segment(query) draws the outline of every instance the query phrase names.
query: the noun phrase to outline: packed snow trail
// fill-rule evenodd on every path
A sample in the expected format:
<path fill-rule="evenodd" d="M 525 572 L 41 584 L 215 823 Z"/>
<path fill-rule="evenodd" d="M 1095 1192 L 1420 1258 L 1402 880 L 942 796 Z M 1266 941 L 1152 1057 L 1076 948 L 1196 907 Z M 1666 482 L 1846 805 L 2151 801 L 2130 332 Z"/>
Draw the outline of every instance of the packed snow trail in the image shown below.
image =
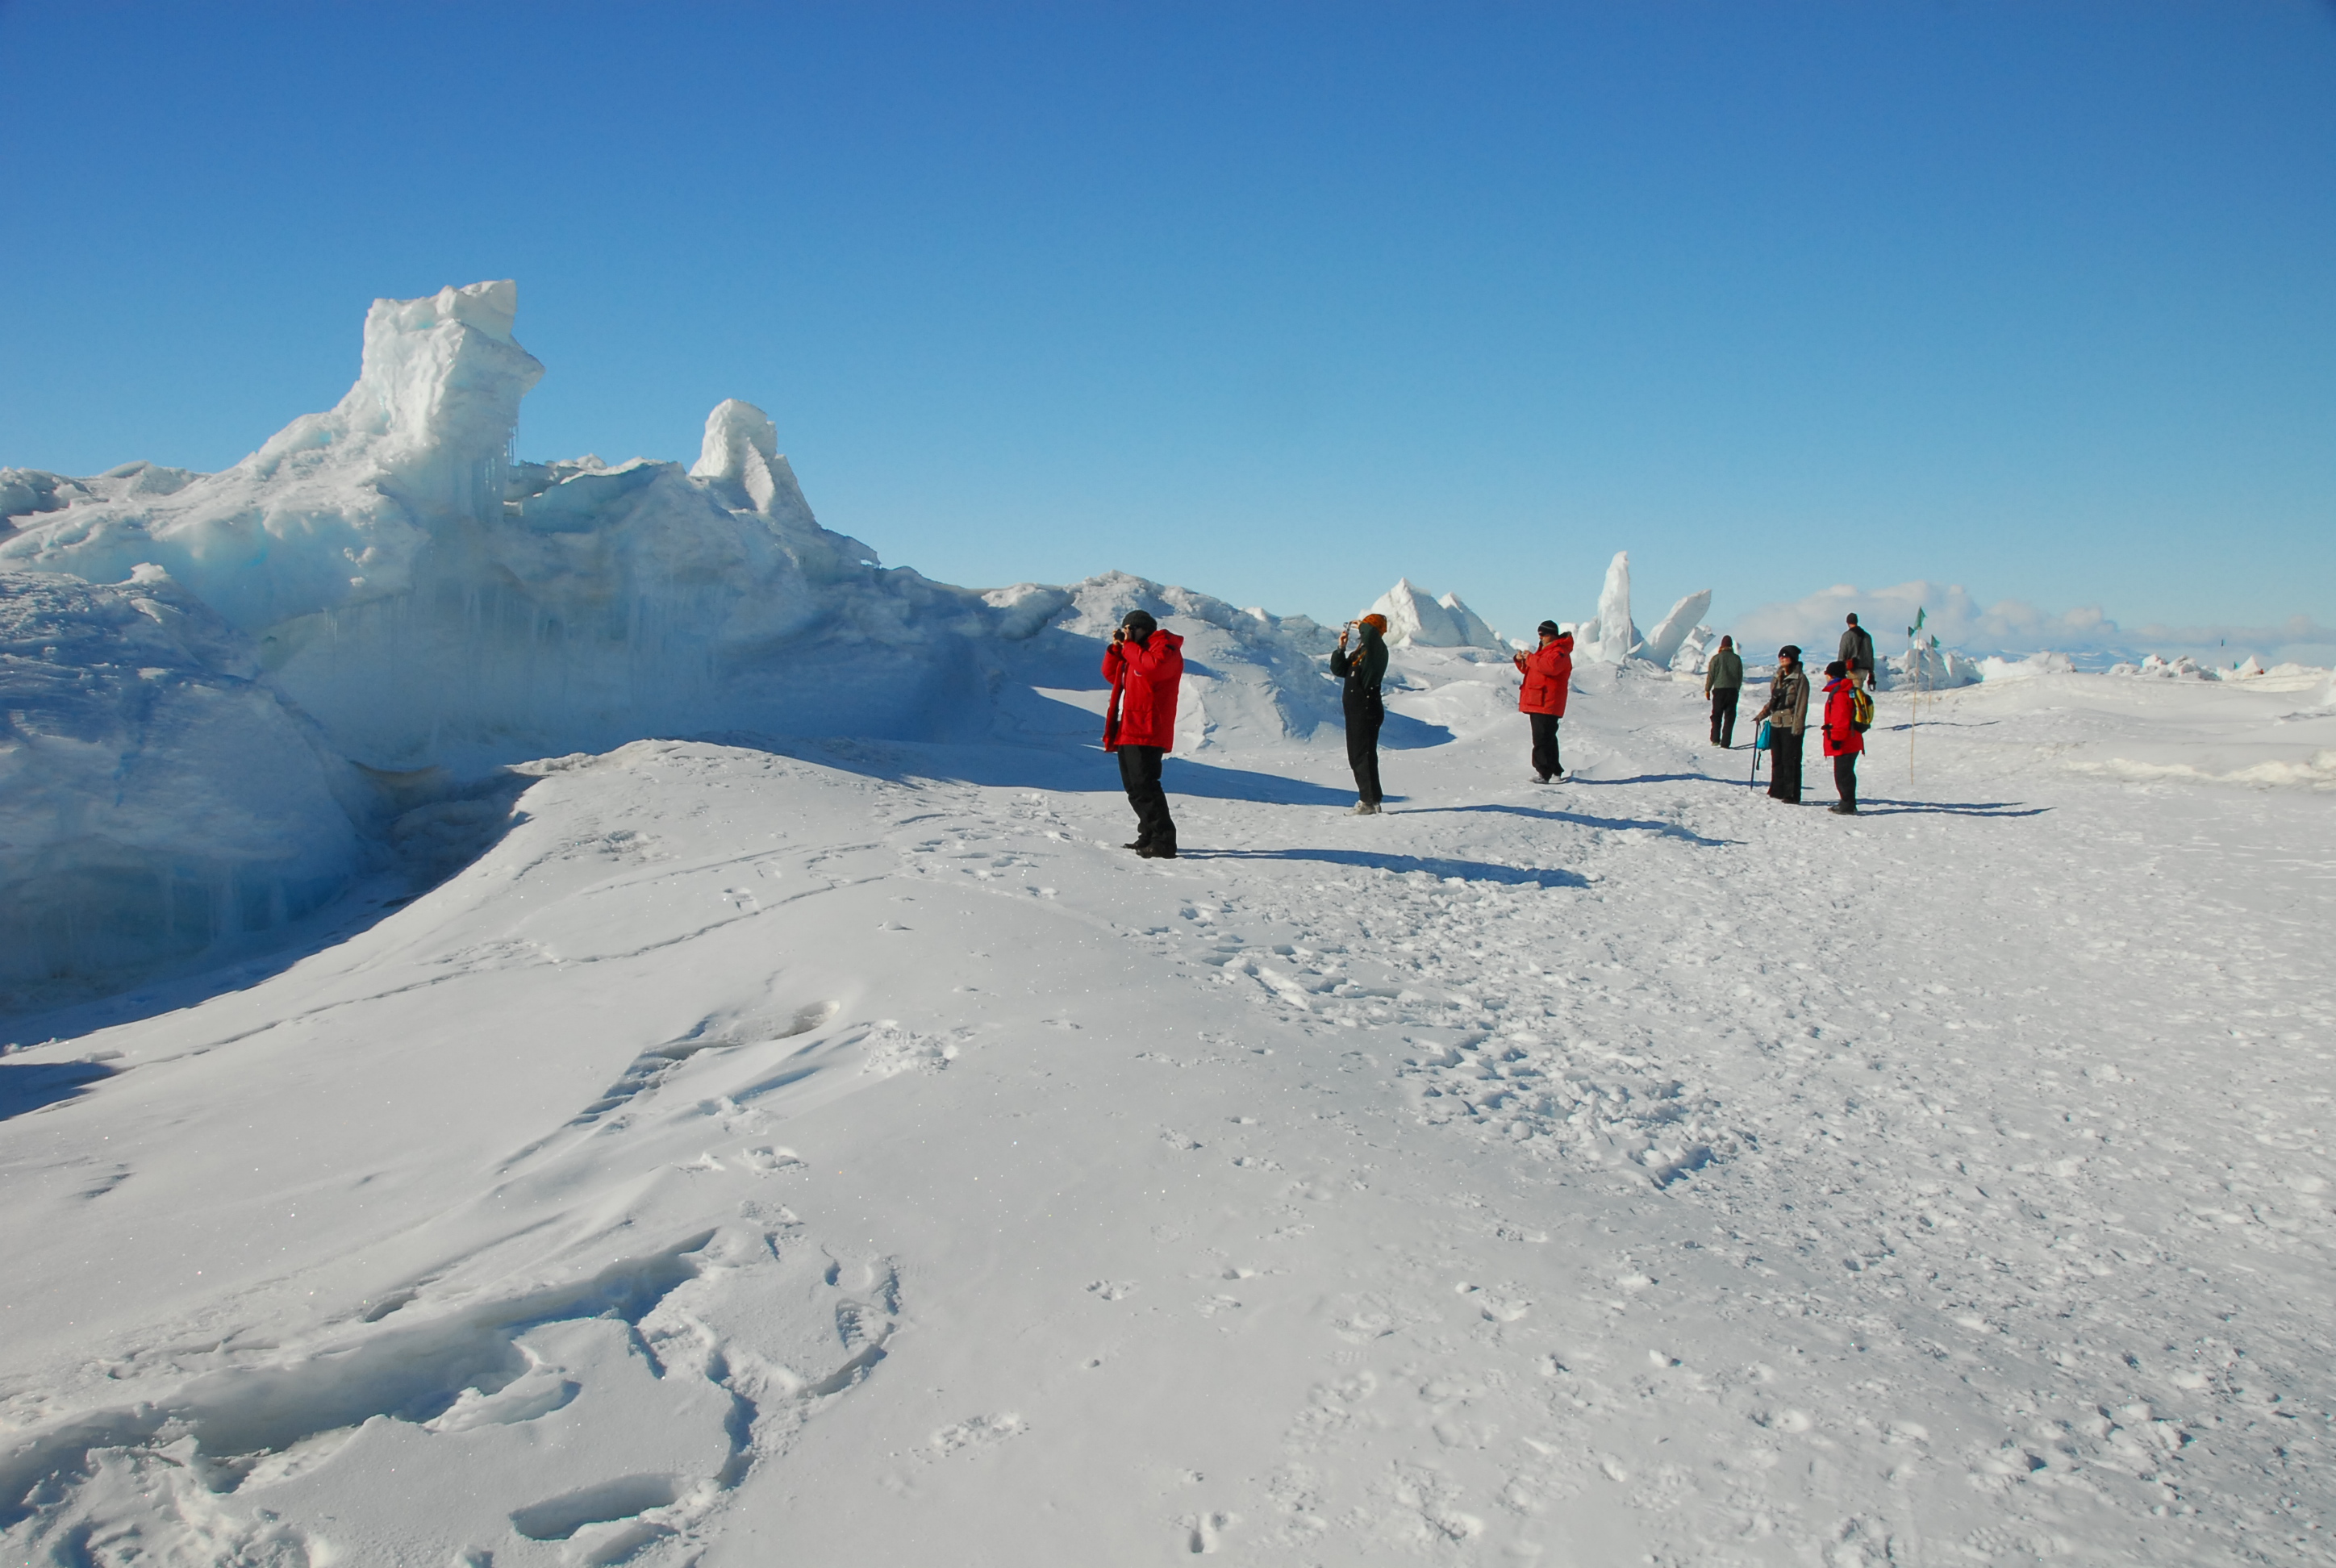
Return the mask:
<path fill-rule="evenodd" d="M 4 1538 L 37 1562 L 841 1562 L 1468 1561 L 2231 1563 L 2328 1560 L 2331 1018 L 2328 794 L 2195 783 L 2250 765 L 2247 734 L 2192 726 L 2193 783 L 2117 783 L 2116 726 L 2059 695 L 1977 689 L 1942 706 L 1909 787 L 1888 697 L 1858 822 L 1772 803 L 1700 740 L 1689 688 L 1628 678 L 1576 696 L 1564 739 L 1573 784 L 1533 786 L 1499 670 L 1425 657 L 1395 705 L 1461 740 L 1388 755 L 1389 815 L 1350 819 L 1330 751 L 1291 745 L 1171 762 L 1185 859 L 1136 862 L 1108 762 L 1097 754 L 861 742 L 773 750 L 660 741 L 545 765 L 504 840 L 453 881 L 258 985 L 105 1028 L 71 1014 L 0 1073 L 80 1071 L 0 1127 L 8 1186 Z"/>

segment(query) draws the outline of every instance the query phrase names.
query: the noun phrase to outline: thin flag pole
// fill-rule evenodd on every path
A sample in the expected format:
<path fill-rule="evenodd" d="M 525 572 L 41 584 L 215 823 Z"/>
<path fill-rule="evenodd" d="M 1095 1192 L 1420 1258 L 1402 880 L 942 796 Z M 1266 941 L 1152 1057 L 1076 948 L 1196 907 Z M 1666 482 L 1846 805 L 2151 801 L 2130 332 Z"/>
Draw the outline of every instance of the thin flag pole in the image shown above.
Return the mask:
<path fill-rule="evenodd" d="M 1914 779 L 1914 747 L 1922 696 L 1927 687 L 1927 667 L 1918 636 L 1926 618 L 1926 609 L 1918 606 L 1916 621 L 1908 628 L 1910 669 L 1914 677 L 1910 696 L 1909 765 L 1908 784 L 1911 791 Z"/>

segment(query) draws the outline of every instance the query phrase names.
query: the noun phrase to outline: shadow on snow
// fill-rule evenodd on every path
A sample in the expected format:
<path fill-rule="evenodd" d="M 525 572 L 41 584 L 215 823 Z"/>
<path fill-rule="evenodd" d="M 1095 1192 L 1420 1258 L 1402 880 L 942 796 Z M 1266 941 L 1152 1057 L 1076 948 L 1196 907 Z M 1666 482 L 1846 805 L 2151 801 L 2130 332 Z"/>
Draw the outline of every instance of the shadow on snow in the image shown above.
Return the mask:
<path fill-rule="evenodd" d="M 0 1122 L 78 1096 L 89 1084 L 112 1075 L 113 1068 L 92 1062 L 0 1064 Z"/>
<path fill-rule="evenodd" d="M 1425 872 L 1441 881 L 1450 879 L 1547 887 L 1584 887 L 1587 880 L 1574 872 L 1558 869 L 1508 866 L 1480 862 L 1345 849 L 1293 848 L 1280 850 L 1183 850 L 1178 857 L 1183 860 L 1234 860 L 1258 862 L 1315 862 L 1359 869 L 1377 870 L 1397 875 Z"/>
<path fill-rule="evenodd" d="M 1412 808 L 1422 815 L 1433 813 L 1489 813 L 1567 823 L 1614 832 L 1636 831 L 1650 832 L 1706 848 L 1725 847 L 1738 841 L 1708 838 L 1668 821 L 1653 819 L 1607 818 L 1586 813 L 1494 803 Z"/>

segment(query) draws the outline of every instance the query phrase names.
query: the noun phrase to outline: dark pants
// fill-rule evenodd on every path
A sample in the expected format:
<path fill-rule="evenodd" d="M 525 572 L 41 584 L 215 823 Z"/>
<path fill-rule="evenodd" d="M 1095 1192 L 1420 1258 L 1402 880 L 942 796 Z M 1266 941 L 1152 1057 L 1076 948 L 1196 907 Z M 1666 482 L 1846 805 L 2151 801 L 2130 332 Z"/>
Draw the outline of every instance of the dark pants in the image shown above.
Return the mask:
<path fill-rule="evenodd" d="M 1737 713 L 1740 687 L 1719 687 L 1711 692 L 1710 740 L 1725 747 L 1732 745 L 1732 734 Z"/>
<path fill-rule="evenodd" d="M 1795 803 L 1801 802 L 1804 735 L 1772 724 L 1770 730 L 1771 743 L 1772 783 L 1768 793 L 1773 798 Z"/>
<path fill-rule="evenodd" d="M 1841 803 L 1854 811 L 1856 807 L 1856 783 L 1855 769 L 1858 754 L 1854 752 L 1837 755 L 1832 759 L 1835 779 Z"/>
<path fill-rule="evenodd" d="M 1377 739 L 1384 719 L 1383 702 L 1374 697 L 1366 699 L 1349 699 L 1343 705 L 1348 757 L 1361 803 L 1378 803 L 1383 798 L 1377 761 Z"/>
<path fill-rule="evenodd" d="M 1124 788 L 1138 820 L 1137 842 L 1147 847 L 1173 849 L 1176 847 L 1176 831 L 1161 782 L 1163 748 L 1140 745 L 1122 745 L 1116 751 Z"/>
<path fill-rule="evenodd" d="M 1532 740 L 1532 765 L 1543 783 L 1562 771 L 1559 749 L 1560 716 L 1535 713 L 1528 714 Z"/>

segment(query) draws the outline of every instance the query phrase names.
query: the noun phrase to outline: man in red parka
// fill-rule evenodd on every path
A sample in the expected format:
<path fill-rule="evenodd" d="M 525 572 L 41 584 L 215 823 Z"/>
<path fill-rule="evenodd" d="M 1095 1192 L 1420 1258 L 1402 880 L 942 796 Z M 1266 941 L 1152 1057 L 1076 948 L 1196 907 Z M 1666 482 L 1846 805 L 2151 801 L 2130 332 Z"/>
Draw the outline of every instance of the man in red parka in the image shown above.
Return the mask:
<path fill-rule="evenodd" d="M 1514 654 L 1514 662 L 1523 677 L 1518 707 L 1529 717 L 1532 738 L 1532 765 L 1541 783 L 1565 777 L 1560 763 L 1558 732 L 1569 692 L 1574 639 L 1553 621 L 1544 620 L 1538 628 L 1540 645 L 1533 652 Z"/>
<path fill-rule="evenodd" d="M 1136 609 L 1126 615 L 1103 656 L 1102 673 L 1113 687 L 1104 740 L 1105 750 L 1117 753 L 1123 783 L 1138 821 L 1137 837 L 1127 846 L 1146 858 L 1177 858 L 1176 831 L 1161 781 L 1163 755 L 1172 746 L 1183 665 L 1181 636 L 1159 629 L 1153 616 Z"/>
<path fill-rule="evenodd" d="M 1855 728 L 1854 714 L 1854 688 L 1857 677 L 1846 663 L 1837 660 L 1827 665 L 1823 731 L 1824 754 L 1832 759 L 1839 800 L 1829 811 L 1836 814 L 1857 814 L 1855 761 L 1864 748 L 1864 735 Z"/>

